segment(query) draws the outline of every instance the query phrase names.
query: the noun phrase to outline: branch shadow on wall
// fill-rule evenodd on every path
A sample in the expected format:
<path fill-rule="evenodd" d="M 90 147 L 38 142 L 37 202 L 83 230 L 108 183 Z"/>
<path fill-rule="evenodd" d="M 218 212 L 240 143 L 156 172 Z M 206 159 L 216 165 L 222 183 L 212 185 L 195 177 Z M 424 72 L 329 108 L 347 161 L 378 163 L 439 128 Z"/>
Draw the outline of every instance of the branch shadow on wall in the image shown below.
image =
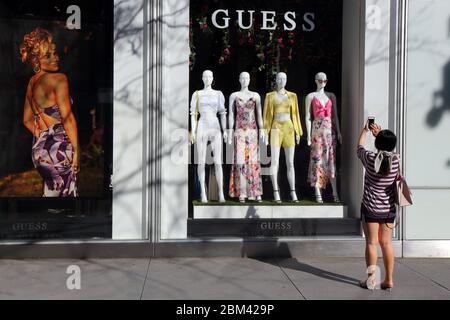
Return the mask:
<path fill-rule="evenodd" d="M 435 92 L 432 99 L 432 105 L 430 110 L 427 115 L 426 121 L 427 125 L 431 128 L 435 128 L 439 125 L 443 118 L 446 113 L 450 112 L 450 59 L 446 64 L 443 69 L 443 85 L 441 90 Z M 448 36 L 450 39 L 450 20 L 449 18 L 448 29 Z M 450 168 L 450 158 L 445 165 Z"/>
<path fill-rule="evenodd" d="M 450 112 L 450 60 L 443 69 L 443 85 L 442 89 L 434 93 L 433 98 L 433 104 L 430 111 L 428 113 L 426 120 L 427 125 L 431 128 L 437 127 L 440 123 L 445 113 Z"/>

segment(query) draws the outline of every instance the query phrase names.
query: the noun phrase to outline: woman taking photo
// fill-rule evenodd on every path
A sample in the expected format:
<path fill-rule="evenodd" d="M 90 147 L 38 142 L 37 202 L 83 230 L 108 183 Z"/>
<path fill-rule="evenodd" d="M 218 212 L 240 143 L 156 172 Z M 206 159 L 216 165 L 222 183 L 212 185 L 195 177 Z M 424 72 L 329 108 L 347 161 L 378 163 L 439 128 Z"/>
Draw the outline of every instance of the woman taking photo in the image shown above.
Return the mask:
<path fill-rule="evenodd" d="M 33 135 L 32 160 L 35 167 L 44 181 L 43 197 L 77 197 L 76 180 L 76 175 L 79 171 L 79 161 L 80 153 L 76 120 L 72 111 L 67 78 L 64 74 L 58 73 L 59 67 L 59 61 L 52 35 L 48 30 L 38 28 L 24 36 L 24 40 L 20 47 L 20 54 L 22 62 L 29 62 L 35 74 L 30 79 L 26 92 L 23 116 L 23 122 L 25 126 Z"/>
<path fill-rule="evenodd" d="M 377 245 L 379 244 L 381 248 L 385 270 L 385 279 L 380 285 L 381 289 L 390 291 L 394 285 L 393 277 L 394 265 L 394 254 L 392 244 L 392 232 L 396 216 L 395 191 L 395 181 L 398 174 L 400 165 L 399 156 L 392 151 L 396 148 L 397 139 L 394 133 L 388 130 L 381 130 L 380 126 L 376 124 L 369 126 L 367 122 L 360 135 L 357 148 L 357 156 L 361 161 L 365 169 L 364 190 L 361 208 L 361 219 L 366 241 L 365 259 L 368 270 L 368 279 L 359 283 L 363 288 L 374 289 L 376 285 Z M 376 153 L 366 150 L 364 146 L 366 139 L 366 135 L 370 130 L 375 137 L 375 141 Z"/>

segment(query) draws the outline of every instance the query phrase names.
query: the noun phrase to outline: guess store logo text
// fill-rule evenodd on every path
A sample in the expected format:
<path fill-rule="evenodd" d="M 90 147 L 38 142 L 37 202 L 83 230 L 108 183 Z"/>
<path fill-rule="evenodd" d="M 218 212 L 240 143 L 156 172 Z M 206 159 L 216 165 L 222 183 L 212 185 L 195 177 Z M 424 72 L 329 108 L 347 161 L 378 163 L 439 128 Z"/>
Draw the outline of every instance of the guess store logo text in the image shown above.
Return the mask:
<path fill-rule="evenodd" d="M 260 27 L 261 30 L 276 30 L 279 24 L 282 24 L 284 31 L 291 31 L 295 30 L 299 27 L 302 31 L 311 32 L 315 30 L 315 13 L 307 12 L 301 15 L 293 11 L 288 11 L 281 15 L 280 15 L 275 11 L 265 11 L 245 10 L 237 10 L 233 11 L 226 9 L 219 9 L 214 11 L 211 17 L 212 24 L 219 29 L 224 29 L 229 28 L 230 20 L 235 19 L 240 29 L 247 30 L 252 28 L 255 21 L 256 15 L 260 15 L 262 23 Z M 283 16 L 283 18 L 279 20 L 278 16 Z M 297 22 L 301 23 L 298 26 Z"/>

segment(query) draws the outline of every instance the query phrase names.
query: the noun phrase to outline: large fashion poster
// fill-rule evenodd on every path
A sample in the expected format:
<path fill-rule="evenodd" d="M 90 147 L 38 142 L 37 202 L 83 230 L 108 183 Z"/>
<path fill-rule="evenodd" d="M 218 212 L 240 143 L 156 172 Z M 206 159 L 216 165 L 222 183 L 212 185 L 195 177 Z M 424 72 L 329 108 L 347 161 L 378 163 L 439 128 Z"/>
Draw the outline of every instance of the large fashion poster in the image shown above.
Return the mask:
<path fill-rule="evenodd" d="M 0 66 L 0 224 L 0 238 L 109 237 L 111 197 L 110 181 L 112 168 L 112 77 L 113 63 L 112 54 L 113 4 L 109 1 L 38 1 L 21 0 L 0 3 L 0 58 L 3 62 Z"/>

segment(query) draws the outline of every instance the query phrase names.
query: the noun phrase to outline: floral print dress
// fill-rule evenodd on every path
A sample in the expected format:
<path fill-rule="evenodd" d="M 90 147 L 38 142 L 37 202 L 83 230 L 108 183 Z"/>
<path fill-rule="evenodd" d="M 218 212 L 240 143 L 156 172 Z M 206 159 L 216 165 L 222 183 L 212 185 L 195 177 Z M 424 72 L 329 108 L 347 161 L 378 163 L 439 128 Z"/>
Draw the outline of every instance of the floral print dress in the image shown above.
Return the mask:
<path fill-rule="evenodd" d="M 234 139 L 234 161 L 231 170 L 230 184 L 229 193 L 230 197 L 248 197 L 250 200 L 262 195 L 261 168 L 259 154 L 258 129 L 256 119 L 256 101 L 253 97 L 246 102 L 236 97 L 234 104 L 236 112 L 236 121 Z M 246 190 L 240 190 L 245 182 Z M 241 181 L 242 177 L 246 181 Z"/>
<path fill-rule="evenodd" d="M 332 129 L 332 102 L 330 98 L 325 106 L 315 97 L 314 97 L 311 103 L 311 113 L 314 118 L 312 125 L 311 142 L 311 151 L 308 175 L 308 180 L 311 186 L 325 189 L 329 179 L 336 177 L 336 144 L 335 135 Z"/>
<path fill-rule="evenodd" d="M 56 119 L 60 122 L 49 127 L 47 130 L 41 131 L 38 138 L 34 137 L 32 149 L 32 160 L 35 167 L 44 181 L 44 190 L 43 197 L 77 197 L 76 176 L 72 169 L 73 147 L 61 121 L 61 116 L 58 105 L 54 106 L 42 109 L 45 114 Z M 38 113 L 35 117 L 35 130 L 37 130 L 37 124 L 40 116 Z"/>

